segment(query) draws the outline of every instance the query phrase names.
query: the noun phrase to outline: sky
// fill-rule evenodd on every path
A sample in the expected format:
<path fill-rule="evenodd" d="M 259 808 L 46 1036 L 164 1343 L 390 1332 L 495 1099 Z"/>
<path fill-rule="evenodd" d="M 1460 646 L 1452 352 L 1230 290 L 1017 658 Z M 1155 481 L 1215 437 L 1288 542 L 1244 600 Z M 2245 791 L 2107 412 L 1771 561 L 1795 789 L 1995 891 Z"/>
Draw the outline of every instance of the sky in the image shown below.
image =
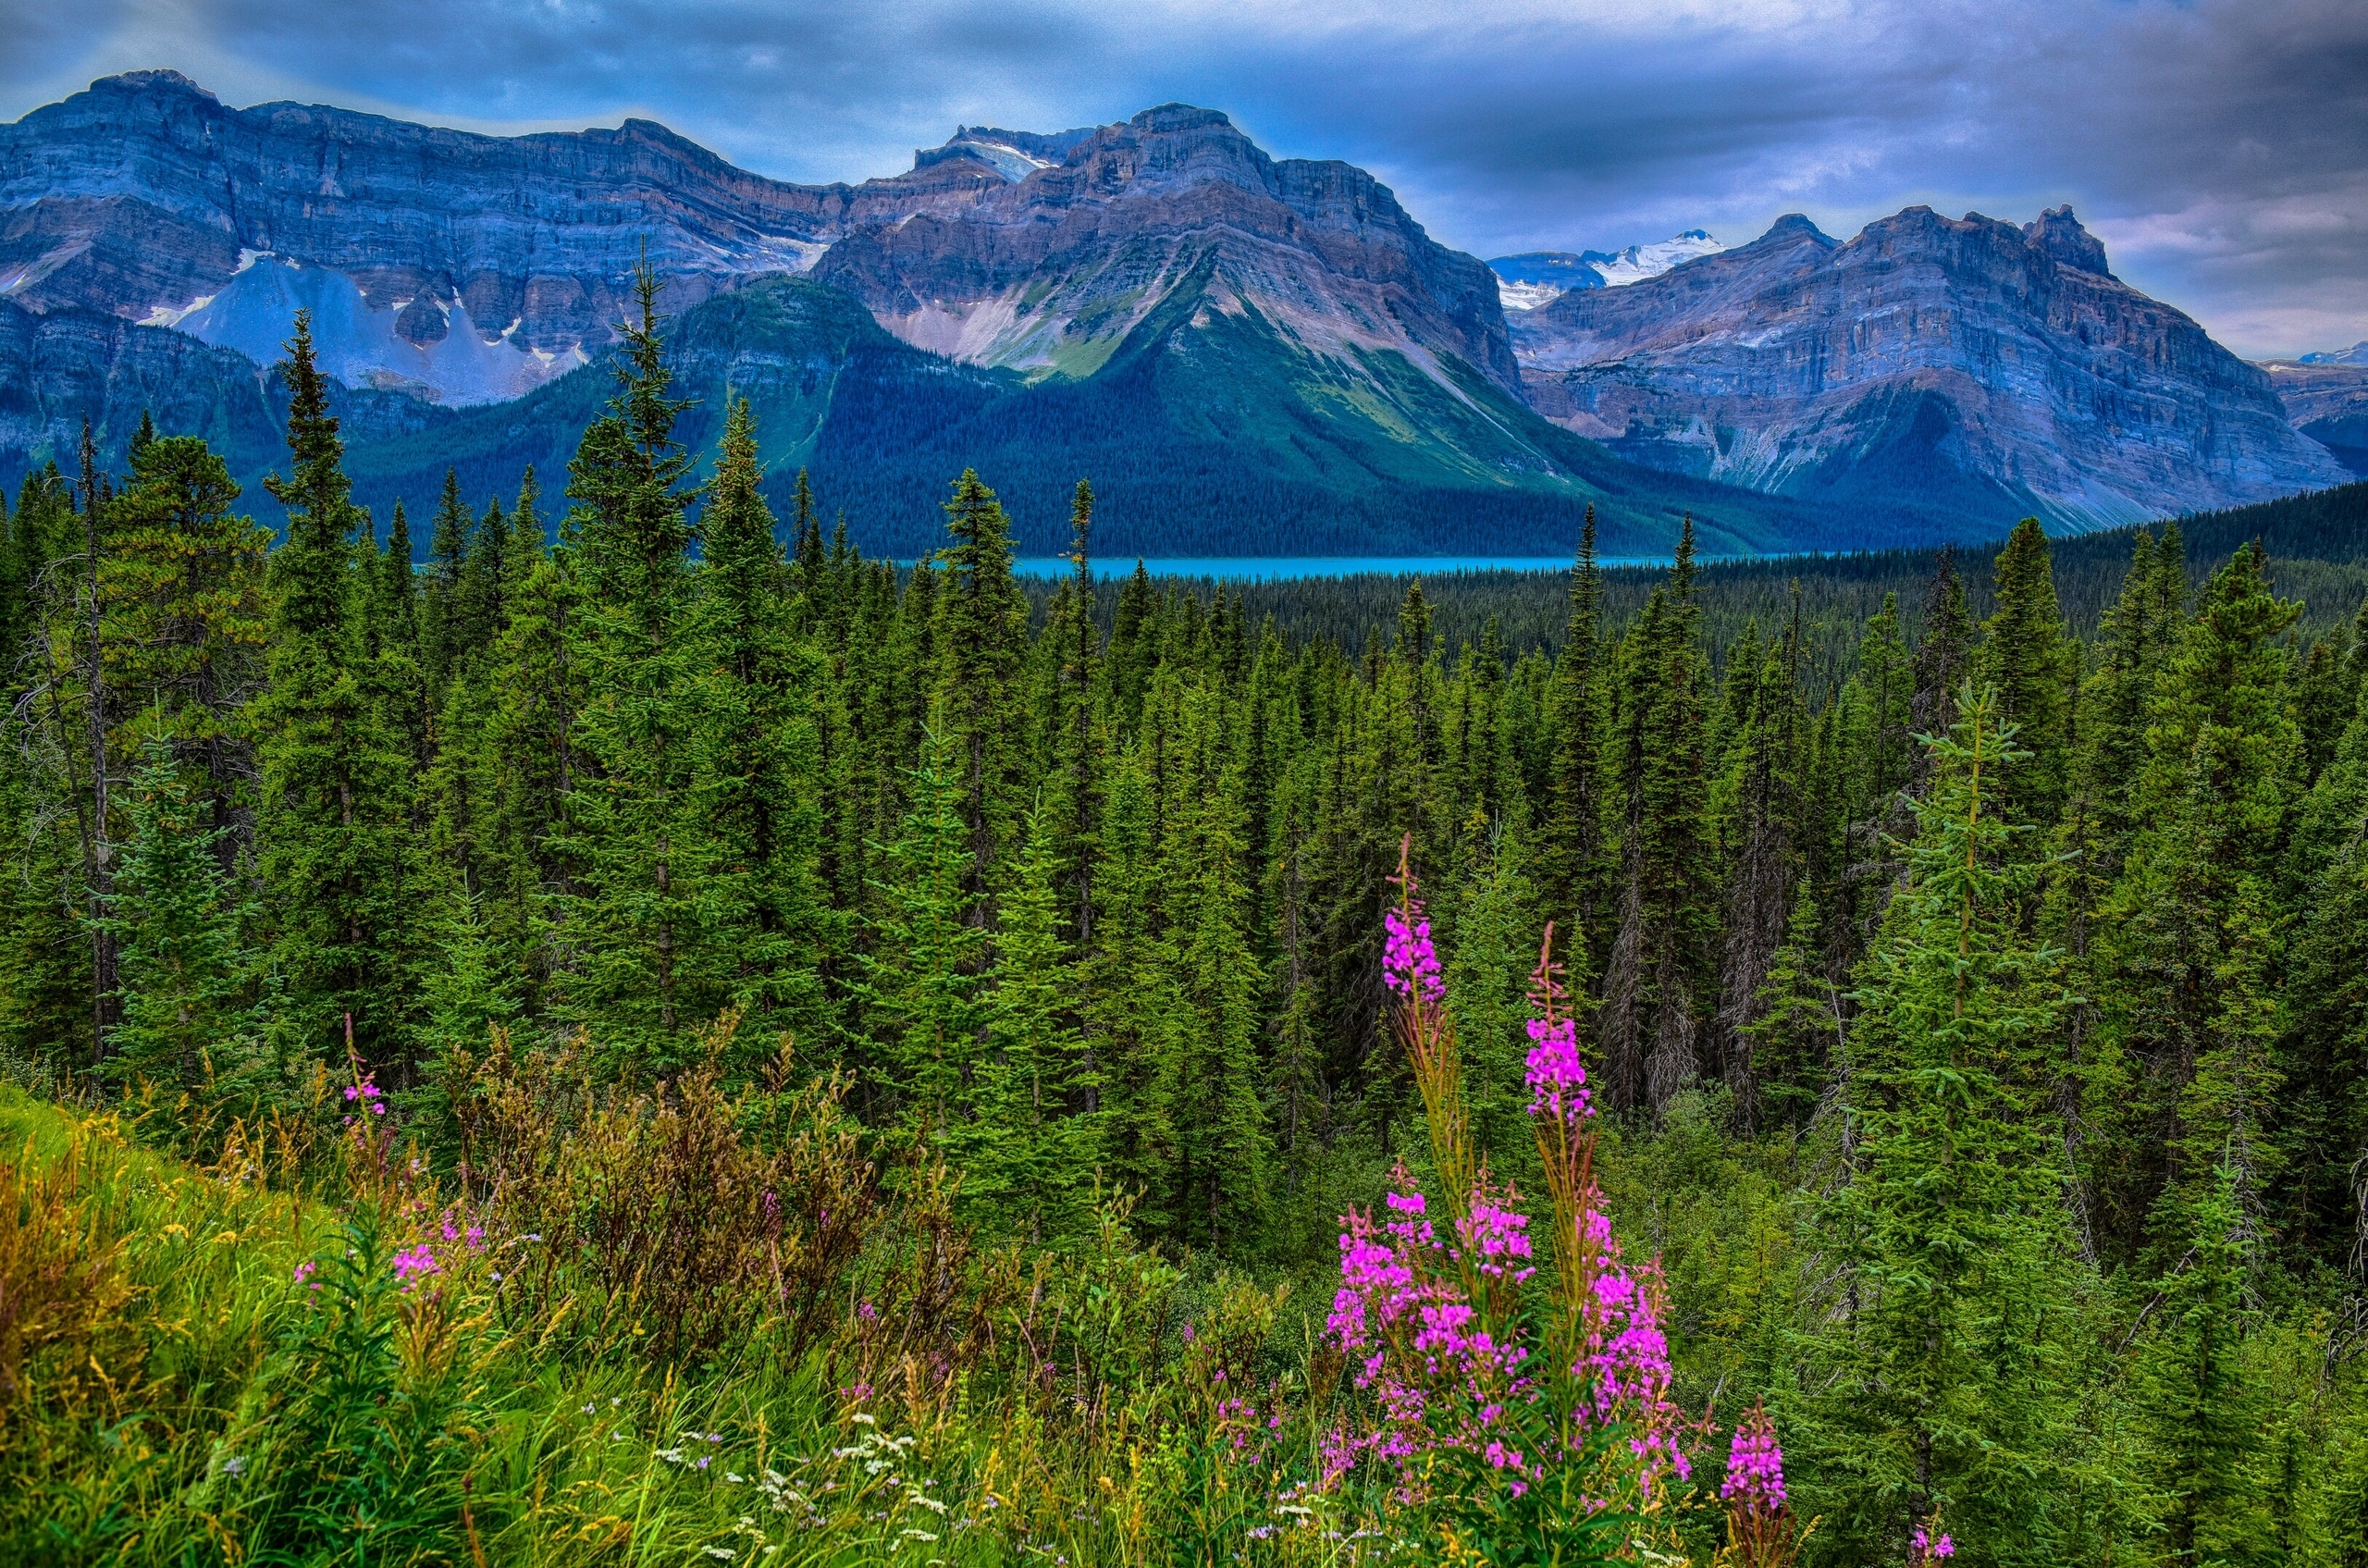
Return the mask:
<path fill-rule="evenodd" d="M 2016 220 L 2069 201 L 2128 282 L 2190 313 L 2232 350 L 2260 359 L 2368 340 L 2368 0 L 1467 0 L 1443 6 L 1388 0 L 1140 0 L 1095 6 L 1041 0 L 411 0 L 401 6 L 327 0 L 0 0 L 0 119 L 11 119 L 114 71 L 177 68 L 234 105 L 292 98 L 496 133 L 613 125 L 629 115 L 659 119 L 746 167 L 783 179 L 850 180 L 897 172 L 963 123 L 1042 131 L 1107 122 L 1169 100 L 1221 108 L 1274 156 L 1345 159 L 1374 171 L 1437 239 L 1485 257 L 1532 249 L 1610 249 L 1698 227 L 1736 244 L 1795 210 L 1839 237 L 1912 204 Z"/>

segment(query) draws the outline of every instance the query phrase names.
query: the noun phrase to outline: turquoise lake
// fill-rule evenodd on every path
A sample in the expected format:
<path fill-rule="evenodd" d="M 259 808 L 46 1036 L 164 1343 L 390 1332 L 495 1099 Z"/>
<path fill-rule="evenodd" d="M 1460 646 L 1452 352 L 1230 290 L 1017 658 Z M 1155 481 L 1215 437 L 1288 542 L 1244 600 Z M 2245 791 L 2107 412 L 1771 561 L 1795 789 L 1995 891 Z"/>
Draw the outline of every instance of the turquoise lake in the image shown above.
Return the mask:
<path fill-rule="evenodd" d="M 1281 580 L 1374 574 L 1438 576 L 1480 571 L 1568 571 L 1572 563 L 1568 557 L 1411 557 L 1403 558 L 1143 558 L 1141 563 L 1152 575 L 1244 580 Z M 1065 557 L 1017 559 L 1013 568 L 1018 574 L 1041 577 L 1067 574 L 1072 568 Z M 1116 578 L 1132 573 L 1134 559 L 1099 558 L 1092 564 L 1097 578 Z M 1604 558 L 1599 563 L 1605 567 L 1668 564 L 1667 558 Z"/>

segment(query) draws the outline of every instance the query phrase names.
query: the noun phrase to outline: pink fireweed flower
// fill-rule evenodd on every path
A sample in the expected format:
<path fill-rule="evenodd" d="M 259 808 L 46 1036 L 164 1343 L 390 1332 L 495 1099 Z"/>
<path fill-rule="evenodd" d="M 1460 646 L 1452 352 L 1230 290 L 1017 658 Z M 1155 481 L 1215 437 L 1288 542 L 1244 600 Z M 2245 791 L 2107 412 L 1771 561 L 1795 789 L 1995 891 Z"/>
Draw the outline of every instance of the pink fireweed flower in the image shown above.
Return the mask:
<path fill-rule="evenodd" d="M 391 1267 L 406 1290 L 419 1280 L 440 1271 L 440 1265 L 426 1243 L 422 1242 L 408 1250 L 397 1253 L 391 1260 Z"/>
<path fill-rule="evenodd" d="M 1385 911 L 1384 979 L 1392 991 L 1410 999 L 1419 994 L 1424 1001 L 1437 1002 L 1443 994 L 1439 967 L 1427 921 L 1419 900 L 1409 895 L 1404 913 L 1395 907 Z"/>
<path fill-rule="evenodd" d="M 1529 1216 L 1491 1203 L 1479 1193 L 1474 1193 L 1467 1218 L 1457 1222 L 1458 1238 L 1484 1275 L 1518 1283 L 1531 1278 L 1535 1269 L 1525 1266 L 1534 1254 L 1526 1230 Z"/>
<path fill-rule="evenodd" d="M 1524 1026 L 1533 1045 L 1527 1056 L 1526 1086 L 1533 1095 L 1528 1109 L 1531 1115 L 1574 1124 L 1594 1115 L 1591 1092 L 1576 1042 L 1576 1019 L 1568 1017 L 1553 1019 L 1534 1017 Z"/>
<path fill-rule="evenodd" d="M 383 1099 L 383 1091 L 366 1075 L 357 1084 L 348 1086 L 342 1091 L 343 1098 L 363 1114 L 384 1117 L 387 1108 Z M 354 1117 L 349 1117 L 342 1119 L 350 1126 Z"/>
<path fill-rule="evenodd" d="M 1928 1568 L 1954 1555 L 1955 1549 L 1950 1537 L 1943 1532 L 1934 1539 L 1930 1532 L 1938 1526 L 1936 1519 L 1916 1526 L 1912 1535 L 1909 1561 L 1910 1568 Z"/>
<path fill-rule="evenodd" d="M 1771 1512 L 1785 1506 L 1786 1496 L 1781 1451 L 1771 1422 L 1762 1408 L 1756 1406 L 1748 1417 L 1734 1431 L 1720 1495 L 1722 1500 L 1749 1511 Z"/>

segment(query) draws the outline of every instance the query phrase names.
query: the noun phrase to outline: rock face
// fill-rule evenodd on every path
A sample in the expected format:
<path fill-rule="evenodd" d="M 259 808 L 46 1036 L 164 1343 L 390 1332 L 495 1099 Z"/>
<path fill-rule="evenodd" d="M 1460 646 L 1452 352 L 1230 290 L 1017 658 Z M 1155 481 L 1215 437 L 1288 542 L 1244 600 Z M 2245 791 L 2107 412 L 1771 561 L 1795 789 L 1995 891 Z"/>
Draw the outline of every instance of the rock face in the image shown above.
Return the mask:
<path fill-rule="evenodd" d="M 2309 354 L 2294 361 L 2270 361 L 2262 364 L 2292 424 L 2303 435 L 2325 447 L 2354 475 L 2368 477 L 2368 342 L 2341 352 Z"/>
<path fill-rule="evenodd" d="M 1094 131 L 1063 156 L 964 204 L 944 204 L 898 223 L 857 227 L 822 256 L 813 274 L 852 293 L 905 340 L 968 362 L 1039 372 L 1091 375 L 1139 325 L 1188 292 L 1195 312 L 1253 313 L 1307 350 L 1354 366 L 1359 352 L 1397 351 L 1427 371 L 1448 356 L 1462 361 L 1506 391 L 1518 393 L 1519 378 L 1487 267 L 1433 241 L 1378 181 L 1346 163 L 1270 159 L 1217 112 L 1172 104 Z"/>
<path fill-rule="evenodd" d="M 1218 112 L 1168 104 L 1120 124 L 1046 134 L 968 126 L 894 178 L 810 187 L 749 175 L 656 124 L 501 139 L 286 103 L 234 111 L 176 72 L 117 76 L 0 130 L 0 479 L 68 451 L 85 414 L 115 452 L 146 406 L 166 428 L 217 435 L 250 476 L 271 460 L 272 364 L 298 308 L 311 311 L 320 362 L 345 385 L 358 478 L 399 493 L 456 440 L 487 486 L 535 451 L 549 461 L 607 394 L 598 368 L 645 255 L 672 315 L 799 357 L 778 433 L 854 487 L 862 465 L 905 475 L 870 489 L 916 539 L 938 525 L 932 479 L 894 466 L 992 454 L 1013 492 L 1060 500 L 1080 472 L 1145 516 L 1186 517 L 1227 553 L 1562 546 L 1590 503 L 1629 549 L 1661 548 L 1689 511 L 1720 549 L 1824 548 L 1998 534 L 2030 510 L 2074 527 L 2243 502 L 2339 480 L 2344 468 L 2288 424 L 2269 376 L 2226 354 L 2191 320 L 2115 280 L 2101 245 L 2063 208 L 2025 228 L 1911 209 L 1840 245 L 1796 217 L 1735 252 L 1697 231 L 1628 252 L 1506 258 L 1543 303 L 1506 317 L 1498 272 L 1433 241 L 1380 182 L 1345 163 L 1270 159 Z M 2357 410 L 2323 398 L 2303 424 L 2339 448 Z M 2358 369 L 2329 364 L 2278 373 L 2298 393 Z M 813 336 L 843 308 L 870 337 Z"/>
<path fill-rule="evenodd" d="M 260 258 L 323 271 L 296 292 L 317 309 L 333 303 L 361 329 L 335 348 L 351 380 L 376 364 L 391 383 L 441 396 L 434 354 L 402 356 L 394 340 L 428 352 L 459 330 L 519 363 L 457 365 L 447 376 L 460 402 L 508 396 L 576 365 L 623 313 L 642 245 L 679 311 L 747 274 L 802 270 L 850 228 L 968 204 L 1006 180 L 977 158 L 956 158 L 860 186 L 798 186 L 747 174 L 651 121 L 629 120 L 617 130 L 500 138 L 435 129 L 332 108 L 277 103 L 234 111 L 178 73 L 154 70 L 111 78 L 0 130 L 0 293 L 36 313 L 71 305 L 190 330 L 251 352 L 265 348 L 237 324 L 289 290 Z"/>
<path fill-rule="evenodd" d="M 1527 394 L 1540 413 L 1644 463 L 1780 493 L 1875 506 L 1886 496 L 1992 523 L 2029 510 L 2068 527 L 2108 525 L 2267 499 L 2349 477 L 2325 449 L 2291 429 L 2267 376 L 2220 348 L 2191 319 L 2115 279 L 2101 244 L 2063 207 L 2021 228 L 1975 215 L 1955 221 L 1916 206 L 1838 243 L 1799 216 L 1783 218 L 1754 243 L 1685 263 L 1633 286 L 1570 293 L 1512 320 Z"/>
<path fill-rule="evenodd" d="M 643 248 L 678 312 L 749 275 L 806 271 L 835 246 L 830 275 L 910 341 L 979 363 L 1088 371 L 1184 278 L 1206 276 L 1216 310 L 1253 302 L 1320 348 L 1368 347 L 1461 356 L 1510 391 L 1519 383 L 1486 268 L 1431 241 L 1381 185 L 1350 165 L 1270 160 L 1217 113 L 1170 105 L 1123 125 L 1049 136 L 967 127 L 904 175 L 851 187 L 791 185 L 743 172 L 655 123 L 629 119 L 621 129 L 498 139 L 289 103 L 234 111 L 177 72 L 113 77 L 0 130 L 0 295 L 36 312 L 74 305 L 180 329 L 268 363 L 297 305 L 313 308 L 325 361 L 343 378 L 458 403 L 510 399 L 585 362 L 628 307 L 631 271 Z"/>

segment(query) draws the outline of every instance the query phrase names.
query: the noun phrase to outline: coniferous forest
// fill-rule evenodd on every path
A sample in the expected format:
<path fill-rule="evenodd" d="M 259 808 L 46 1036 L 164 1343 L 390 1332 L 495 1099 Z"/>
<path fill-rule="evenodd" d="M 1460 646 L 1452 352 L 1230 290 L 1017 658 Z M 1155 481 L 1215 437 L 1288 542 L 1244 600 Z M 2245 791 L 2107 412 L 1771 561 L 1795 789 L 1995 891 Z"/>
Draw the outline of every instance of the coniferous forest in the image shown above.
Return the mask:
<path fill-rule="evenodd" d="M 1095 562 L 1091 486 L 1077 485 L 1071 580 L 1016 580 L 1010 519 L 973 474 L 950 484 L 944 547 L 917 565 L 863 558 L 801 476 L 780 516 L 744 402 L 710 471 L 693 468 L 648 280 L 609 405 L 561 474 L 374 518 L 355 505 L 302 317 L 279 371 L 291 398 L 275 536 L 202 438 L 142 429 L 124 471 L 38 472 L 6 508 L 0 619 L 9 666 L 0 888 L 0 1558 L 21 1563 L 1299 1562 L 2368 1565 L 2368 664 L 2359 490 L 2068 543 L 2026 521 L 1993 552 L 1733 565 L 1600 571 L 1591 524 L 1568 578 L 1424 586 L 1176 586 Z"/>

